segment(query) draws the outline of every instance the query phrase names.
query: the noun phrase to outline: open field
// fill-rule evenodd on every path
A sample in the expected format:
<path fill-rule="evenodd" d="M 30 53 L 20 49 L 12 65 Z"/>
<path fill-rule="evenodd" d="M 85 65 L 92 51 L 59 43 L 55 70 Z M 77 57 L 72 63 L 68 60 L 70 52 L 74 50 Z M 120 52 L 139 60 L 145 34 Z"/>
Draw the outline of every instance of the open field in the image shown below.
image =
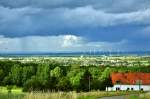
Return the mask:
<path fill-rule="evenodd" d="M 103 97 L 119 96 L 123 95 L 138 94 L 139 94 L 139 93 L 139 92 L 132 92 L 128 91 L 130 92 L 125 91 L 115 92 L 111 92 L 99 91 L 83 92 L 77 93 L 73 91 L 74 92 L 38 92 L 24 93 L 20 91 L 20 89 L 16 89 L 17 90 L 19 91 L 15 91 L 15 89 L 14 90 L 13 88 L 12 93 L 8 94 L 6 88 L 3 88 L 3 90 L 0 94 L 0 99 L 97 99 Z M 143 99 L 147 99 L 149 98 L 145 98 Z M 129 98 L 132 99 L 132 98 L 133 97 Z M 140 95 L 141 93 L 140 91 L 140 93 Z"/>

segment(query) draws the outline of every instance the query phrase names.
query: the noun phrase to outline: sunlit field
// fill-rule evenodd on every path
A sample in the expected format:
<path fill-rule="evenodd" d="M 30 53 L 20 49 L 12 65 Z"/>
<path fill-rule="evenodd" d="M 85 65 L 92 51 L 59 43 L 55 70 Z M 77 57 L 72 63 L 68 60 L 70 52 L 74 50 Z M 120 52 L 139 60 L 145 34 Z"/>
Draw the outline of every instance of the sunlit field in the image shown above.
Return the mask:
<path fill-rule="evenodd" d="M 11 92 L 8 92 L 8 87 L 0 87 L 0 99 L 23 99 L 23 98 L 25 95 L 26 94 L 22 92 L 22 88 L 14 87 L 12 88 Z"/>
<path fill-rule="evenodd" d="M 11 93 L 16 94 L 21 94 L 22 92 L 22 88 L 14 87 L 13 87 L 11 91 Z M 0 93 L 3 93 L 7 94 L 8 92 L 8 88 L 6 87 L 0 87 Z"/>

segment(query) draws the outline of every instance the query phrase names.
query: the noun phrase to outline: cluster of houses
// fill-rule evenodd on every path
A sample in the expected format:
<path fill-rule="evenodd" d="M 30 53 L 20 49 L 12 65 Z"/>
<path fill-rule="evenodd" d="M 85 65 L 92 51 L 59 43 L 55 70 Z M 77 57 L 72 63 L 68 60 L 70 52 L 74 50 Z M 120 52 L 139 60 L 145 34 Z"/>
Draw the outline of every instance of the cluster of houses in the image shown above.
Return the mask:
<path fill-rule="evenodd" d="M 114 86 L 113 87 L 109 87 L 108 86 L 107 91 L 114 91 L 121 90 L 125 90 L 130 91 L 128 90 L 136 91 L 140 91 L 138 90 L 145 91 L 150 91 L 150 73 L 112 73 L 111 75 L 111 79 Z"/>

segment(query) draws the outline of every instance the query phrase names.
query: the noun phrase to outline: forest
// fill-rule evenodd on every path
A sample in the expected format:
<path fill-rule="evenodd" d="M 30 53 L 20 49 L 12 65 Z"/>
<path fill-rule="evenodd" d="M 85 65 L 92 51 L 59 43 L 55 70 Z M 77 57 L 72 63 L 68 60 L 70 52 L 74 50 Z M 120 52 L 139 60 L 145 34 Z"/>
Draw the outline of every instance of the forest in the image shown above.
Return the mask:
<path fill-rule="evenodd" d="M 0 61 L 0 86 L 15 86 L 23 88 L 24 93 L 25 92 L 38 91 L 74 91 L 78 92 L 83 91 L 100 90 L 104 90 L 107 88 L 105 87 L 113 86 L 111 80 L 111 73 L 114 72 L 145 72 L 149 73 L 150 71 L 150 66 L 129 66 L 131 67 L 120 66 L 114 67 L 116 66 L 92 66 L 94 65 L 88 66 L 74 66 L 70 65 L 66 66 L 62 66 L 64 65 L 55 61 L 54 61 L 47 63 L 23 63 L 15 61 Z"/>

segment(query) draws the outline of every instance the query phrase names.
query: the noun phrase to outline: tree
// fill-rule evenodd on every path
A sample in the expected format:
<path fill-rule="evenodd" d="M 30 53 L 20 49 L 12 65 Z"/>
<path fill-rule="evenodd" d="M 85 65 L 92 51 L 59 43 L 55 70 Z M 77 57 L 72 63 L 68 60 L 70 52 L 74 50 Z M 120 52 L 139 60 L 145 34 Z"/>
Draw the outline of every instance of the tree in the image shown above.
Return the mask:
<path fill-rule="evenodd" d="M 31 79 L 27 80 L 24 85 L 23 87 L 23 91 L 30 91 L 28 92 L 35 91 L 40 91 L 42 88 L 42 86 L 40 82 L 36 77 L 37 76 L 32 76 Z"/>
<path fill-rule="evenodd" d="M 108 67 L 107 66 L 103 72 L 102 72 L 101 76 L 101 80 L 105 80 L 105 79 L 110 77 L 111 71 L 112 70 Z"/>
<path fill-rule="evenodd" d="M 84 75 L 84 71 L 82 70 L 80 70 L 80 71 L 76 69 L 77 70 L 73 70 L 68 73 L 67 76 L 68 77 L 71 84 L 74 90 L 79 91 L 80 84 L 80 80 L 83 75 Z"/>
<path fill-rule="evenodd" d="M 102 72 L 101 79 L 103 83 L 103 84 L 106 88 L 112 86 L 113 86 L 112 83 L 110 75 L 111 74 L 111 70 L 108 66 L 107 68 L 104 68 L 106 69 Z"/>
<path fill-rule="evenodd" d="M 2 69 L 0 69 L 0 86 L 2 84 L 1 81 L 2 81 L 4 77 L 4 73 Z"/>
<path fill-rule="evenodd" d="M 96 79 L 100 78 L 102 71 L 101 72 L 100 68 L 95 67 L 91 67 L 88 69 L 92 76 L 92 78 Z"/>
<path fill-rule="evenodd" d="M 60 78 L 64 75 L 61 73 L 63 73 L 60 67 L 56 66 L 58 67 L 55 67 L 55 68 L 51 70 L 49 76 L 50 74 L 50 78 L 49 85 L 50 89 L 57 90 L 58 90 L 58 86 L 57 85 L 60 80 Z"/>
<path fill-rule="evenodd" d="M 91 85 L 91 89 L 94 90 L 105 90 L 105 86 L 104 88 L 103 83 L 100 78 L 101 77 L 102 69 L 101 67 L 101 69 L 98 67 L 90 67 L 89 69 L 89 73 L 90 72 L 92 76 Z"/>
<path fill-rule="evenodd" d="M 23 85 L 28 79 L 32 79 L 30 78 L 34 75 L 33 68 L 32 66 L 24 66 L 22 70 L 22 81 Z"/>
<path fill-rule="evenodd" d="M 50 71 L 50 76 L 53 77 L 54 77 L 58 78 L 62 76 L 62 71 L 60 67 L 55 67 L 54 69 Z"/>
<path fill-rule="evenodd" d="M 12 78 L 10 76 L 6 76 L 3 80 L 3 85 L 12 85 Z"/>
<path fill-rule="evenodd" d="M 97 79 L 93 79 L 91 82 L 91 90 L 105 90 L 105 88 L 104 84 L 101 80 Z"/>
<path fill-rule="evenodd" d="M 72 87 L 68 77 L 64 77 L 60 78 L 60 79 L 57 85 L 56 85 L 58 90 L 64 91 L 68 91 L 72 90 Z"/>
<path fill-rule="evenodd" d="M 80 87 L 82 91 L 90 91 L 91 89 L 92 76 L 90 72 L 87 70 L 83 73 L 85 74 L 81 77 L 80 82 Z"/>
<path fill-rule="evenodd" d="M 14 65 L 11 69 L 11 71 L 9 75 L 11 77 L 13 84 L 17 84 L 15 85 L 20 86 L 22 85 L 22 67 L 19 65 Z"/>
<path fill-rule="evenodd" d="M 37 68 L 37 72 L 36 73 L 37 79 L 41 82 L 43 86 L 45 86 L 49 79 L 49 65 L 47 64 L 39 64 Z"/>

